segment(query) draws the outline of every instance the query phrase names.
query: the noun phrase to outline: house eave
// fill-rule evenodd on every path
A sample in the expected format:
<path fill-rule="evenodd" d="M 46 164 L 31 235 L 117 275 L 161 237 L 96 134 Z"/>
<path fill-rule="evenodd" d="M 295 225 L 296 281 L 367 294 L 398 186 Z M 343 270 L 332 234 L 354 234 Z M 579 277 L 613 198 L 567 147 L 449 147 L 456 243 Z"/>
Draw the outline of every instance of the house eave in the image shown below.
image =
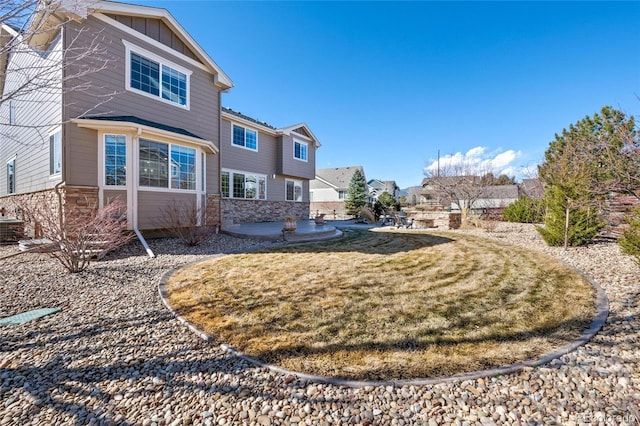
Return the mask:
<path fill-rule="evenodd" d="M 281 129 L 278 129 L 278 133 L 279 132 L 286 135 L 291 135 L 294 129 L 298 129 L 302 127 L 310 136 L 309 138 L 303 135 L 294 132 L 296 137 L 304 138 L 310 141 L 314 142 L 316 148 L 322 147 L 317 137 L 313 133 L 310 129 L 308 125 L 304 123 L 300 123 L 295 125 L 285 127 Z"/>
<path fill-rule="evenodd" d="M 92 7 L 93 12 L 120 14 L 131 16 L 149 18 L 161 19 L 168 25 L 171 30 L 175 32 L 182 41 L 195 51 L 196 55 L 216 74 L 215 81 L 216 86 L 224 90 L 229 89 L 234 86 L 233 82 L 225 72 L 221 68 L 200 46 L 178 22 L 167 9 L 154 7 L 106 1 L 102 0 L 95 3 Z"/>
<path fill-rule="evenodd" d="M 218 154 L 219 150 L 212 141 L 202 139 L 169 131 L 156 128 L 151 126 L 125 121 L 110 121 L 78 118 L 71 121 L 81 128 L 86 128 L 101 131 L 135 132 L 142 135 L 157 136 L 174 140 L 178 142 L 182 142 L 198 146 L 214 154 Z"/>
<path fill-rule="evenodd" d="M 236 122 L 240 124 L 245 125 L 251 128 L 257 129 L 264 133 L 274 136 L 278 136 L 279 135 L 278 131 L 274 129 L 260 124 L 250 120 L 245 119 L 237 115 L 229 113 L 223 110 L 221 113 L 222 118 L 226 119 L 232 122 Z"/>

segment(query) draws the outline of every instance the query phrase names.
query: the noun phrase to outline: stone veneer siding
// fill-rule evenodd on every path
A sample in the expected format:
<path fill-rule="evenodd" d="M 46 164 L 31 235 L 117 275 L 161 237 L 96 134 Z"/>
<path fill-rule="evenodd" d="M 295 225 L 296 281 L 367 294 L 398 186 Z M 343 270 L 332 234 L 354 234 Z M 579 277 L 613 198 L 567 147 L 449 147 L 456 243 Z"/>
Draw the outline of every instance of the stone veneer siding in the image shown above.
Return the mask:
<path fill-rule="evenodd" d="M 232 199 L 226 198 L 221 199 L 221 217 L 223 226 L 242 223 L 252 223 L 259 222 L 280 221 L 284 220 L 288 215 L 299 219 L 309 219 L 309 203 L 305 202 L 273 201 Z"/>
<path fill-rule="evenodd" d="M 58 197 L 54 189 L 33 192 L 20 194 L 14 194 L 0 198 L 0 207 L 5 209 L 7 217 L 14 217 L 25 221 L 25 231 L 26 235 L 37 238 L 40 236 L 36 224 L 29 222 L 19 209 L 24 208 L 34 211 L 39 211 L 45 214 L 49 212 L 57 216 L 58 212 Z M 65 212 L 73 211 L 77 214 L 86 215 L 89 217 L 91 213 L 98 205 L 98 187 L 62 186 L 60 190 L 62 197 L 63 208 Z"/>
<path fill-rule="evenodd" d="M 207 194 L 206 199 L 206 218 L 205 225 L 209 226 L 213 226 L 221 224 L 221 196 L 219 195 Z"/>

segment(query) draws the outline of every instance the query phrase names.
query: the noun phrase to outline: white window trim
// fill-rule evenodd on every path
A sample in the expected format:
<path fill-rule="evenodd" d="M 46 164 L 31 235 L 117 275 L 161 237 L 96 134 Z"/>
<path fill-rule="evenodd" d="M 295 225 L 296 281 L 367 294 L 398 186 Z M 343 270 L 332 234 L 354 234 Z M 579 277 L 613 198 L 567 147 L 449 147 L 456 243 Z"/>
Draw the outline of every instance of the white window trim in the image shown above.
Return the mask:
<path fill-rule="evenodd" d="M 200 148 L 178 143 L 164 141 L 145 136 L 136 138 L 135 149 L 137 153 L 136 158 L 137 163 L 136 170 L 136 186 L 139 191 L 158 192 L 166 192 L 189 193 L 195 194 L 202 192 L 198 189 L 200 177 L 200 160 L 198 154 L 202 152 Z M 195 168 L 196 172 L 195 181 L 195 189 L 191 189 L 171 188 L 171 165 L 168 163 L 168 187 L 156 187 L 140 185 L 140 168 L 139 163 L 140 139 L 144 139 L 149 141 L 166 144 L 169 146 L 169 160 L 171 157 L 171 146 L 177 146 L 186 147 L 195 150 Z"/>
<path fill-rule="evenodd" d="M 221 196 L 224 198 L 239 200 L 249 200 L 266 201 L 268 198 L 268 180 L 267 175 L 260 173 L 250 172 L 246 171 L 223 168 L 220 173 L 220 188 Z M 246 175 L 251 175 L 257 178 L 264 178 L 265 186 L 265 199 L 257 198 L 241 198 L 233 197 L 233 187 L 232 189 L 233 181 L 232 176 L 234 173 Z M 225 196 L 222 191 L 222 172 L 229 172 L 229 193 Z"/>
<path fill-rule="evenodd" d="M 296 160 L 304 162 L 308 162 L 309 152 L 309 144 L 306 142 L 295 139 L 293 141 L 293 158 Z M 296 142 L 302 146 L 303 144 L 306 148 L 305 152 L 306 154 L 306 158 L 304 159 L 295 156 L 295 146 Z"/>
<path fill-rule="evenodd" d="M 303 182 L 302 180 L 290 179 L 285 179 L 285 189 L 284 187 L 285 193 L 285 201 L 291 202 L 303 202 L 304 200 L 304 187 Z M 294 189 L 297 183 L 301 188 L 301 198 L 299 201 L 297 200 L 291 200 L 287 199 L 287 183 L 289 182 L 293 182 L 294 184 Z M 295 190 L 294 193 L 295 195 Z"/>
<path fill-rule="evenodd" d="M 60 160 L 61 164 L 59 172 L 51 173 L 51 168 L 50 171 L 50 175 L 49 173 L 50 178 L 56 178 L 60 176 L 62 172 L 62 164 L 63 160 L 62 151 L 62 127 L 58 125 L 53 131 L 49 133 L 49 141 L 51 137 L 57 133 L 60 133 Z M 49 153 L 50 163 L 51 161 L 51 152 Z M 51 150 L 51 144 L 49 144 L 49 149 Z"/>
<path fill-rule="evenodd" d="M 101 160 L 102 176 L 102 185 L 106 188 L 115 190 L 120 189 L 127 189 L 127 184 L 130 178 L 130 171 L 129 164 L 130 158 L 128 138 L 125 133 L 112 133 L 106 132 L 102 134 Z M 126 170 L 125 181 L 125 185 L 111 185 L 107 184 L 106 173 L 106 136 L 125 136 L 125 164 Z"/>
<path fill-rule="evenodd" d="M 14 99 L 10 99 L 8 103 L 9 112 L 8 123 L 10 125 L 15 125 L 15 101 Z"/>
<path fill-rule="evenodd" d="M 255 129 L 242 124 L 239 124 L 231 122 L 231 138 L 230 140 L 231 146 L 238 148 L 247 150 L 253 152 L 258 152 L 259 146 L 259 131 Z M 241 127 L 241 128 L 245 129 L 245 145 L 242 145 L 244 146 L 234 144 L 233 139 L 233 126 Z M 256 147 L 255 149 L 246 147 L 246 131 L 247 129 L 255 132 L 256 134 Z"/>
<path fill-rule="evenodd" d="M 200 170 L 201 168 L 200 163 L 201 159 L 199 153 L 203 152 L 200 148 L 179 143 L 169 142 L 162 140 L 155 139 L 152 137 L 143 135 L 136 138 L 136 142 L 134 145 L 134 149 L 136 153 L 136 173 L 132 178 L 136 180 L 136 187 L 138 191 L 159 192 L 181 192 L 187 194 L 196 194 L 204 191 L 204 188 L 199 190 Z M 171 146 L 179 146 L 196 150 L 195 151 L 195 158 L 196 162 L 194 167 L 196 171 L 195 182 L 195 189 L 171 188 L 171 166 L 169 163 L 169 168 L 167 169 L 168 187 L 148 186 L 140 185 L 140 139 L 144 139 L 153 142 L 162 143 L 169 146 L 169 158 L 171 158 Z M 127 172 L 127 181 L 129 176 Z M 108 187 L 112 189 L 117 187 Z"/>
<path fill-rule="evenodd" d="M 182 109 L 190 110 L 191 90 L 191 83 L 190 78 L 192 71 L 186 68 L 176 64 L 164 58 L 145 49 L 141 48 L 126 40 L 121 40 L 125 46 L 125 86 L 126 90 L 145 96 Z M 186 105 L 182 105 L 166 99 L 162 98 L 162 90 L 160 90 L 159 96 L 154 95 L 135 88 L 131 87 L 131 54 L 132 52 L 159 63 L 161 68 L 160 71 L 160 79 L 162 79 L 162 66 L 165 65 L 174 69 L 186 75 L 186 82 L 187 86 L 186 97 Z"/>
<path fill-rule="evenodd" d="M 15 194 L 17 193 L 16 172 L 16 156 L 14 156 L 6 162 L 5 171 L 6 177 L 5 175 L 6 183 L 6 193 L 9 194 Z M 10 164 L 13 163 L 13 191 L 10 191 L 9 184 L 8 165 Z"/>

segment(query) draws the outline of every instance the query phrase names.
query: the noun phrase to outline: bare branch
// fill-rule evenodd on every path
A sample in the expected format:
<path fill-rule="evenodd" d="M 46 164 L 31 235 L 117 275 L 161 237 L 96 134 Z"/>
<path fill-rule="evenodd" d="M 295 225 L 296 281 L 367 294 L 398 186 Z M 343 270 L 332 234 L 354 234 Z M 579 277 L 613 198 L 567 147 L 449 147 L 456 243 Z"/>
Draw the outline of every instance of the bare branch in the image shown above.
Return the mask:
<path fill-rule="evenodd" d="M 82 116 L 108 114 L 103 106 L 120 92 L 111 87 L 96 85 L 94 75 L 117 65 L 116 58 L 109 53 L 110 39 L 104 35 L 103 31 L 73 24 L 69 17 L 74 11 L 62 10 L 62 3 L 58 1 L 19 0 L 0 0 L 0 15 L 4 24 L 0 38 L 0 58 L 6 59 L 6 67 L 0 67 L 0 80 L 3 84 L 0 96 L 0 108 L 7 108 L 10 102 L 17 116 L 11 124 L 6 121 L 9 114 L 3 114 L 0 123 L 0 136 L 24 144 L 33 144 L 33 140 L 24 136 L 23 129 L 34 129 L 38 135 L 47 135 L 53 127 Z M 83 98 L 93 100 L 90 104 L 74 102 L 71 93 L 83 93 Z M 93 2 L 86 1 L 78 3 L 84 8 L 90 8 Z M 37 114 L 45 109 L 48 114 Z"/>

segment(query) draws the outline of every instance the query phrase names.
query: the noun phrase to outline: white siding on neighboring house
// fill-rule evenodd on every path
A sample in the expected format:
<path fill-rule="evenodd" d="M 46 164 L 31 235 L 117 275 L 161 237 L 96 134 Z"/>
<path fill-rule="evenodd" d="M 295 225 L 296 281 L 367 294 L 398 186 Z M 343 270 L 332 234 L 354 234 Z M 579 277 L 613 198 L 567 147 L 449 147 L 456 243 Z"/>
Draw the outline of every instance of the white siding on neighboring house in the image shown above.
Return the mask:
<path fill-rule="evenodd" d="M 311 196 L 311 201 L 315 202 L 336 201 L 344 201 L 341 199 L 339 199 L 338 191 L 332 188 L 317 188 L 311 190 L 312 195 Z"/>
<path fill-rule="evenodd" d="M 62 119 L 61 74 L 60 63 L 62 42 L 61 37 L 57 37 L 46 52 L 38 52 L 25 45 L 21 45 L 19 49 L 11 53 L 8 60 L 4 90 L 5 97 L 38 73 L 42 75 L 42 81 L 46 80 L 47 90 L 34 91 L 17 96 L 11 102 L 13 126 L 9 126 L 10 102 L 3 103 L 0 107 L 0 164 L 5 164 L 10 158 L 15 158 L 16 194 L 51 188 L 60 181 L 60 174 L 50 175 L 49 137 L 60 125 Z M 0 196 L 7 195 L 7 175 L 3 171 L 0 175 Z"/>

